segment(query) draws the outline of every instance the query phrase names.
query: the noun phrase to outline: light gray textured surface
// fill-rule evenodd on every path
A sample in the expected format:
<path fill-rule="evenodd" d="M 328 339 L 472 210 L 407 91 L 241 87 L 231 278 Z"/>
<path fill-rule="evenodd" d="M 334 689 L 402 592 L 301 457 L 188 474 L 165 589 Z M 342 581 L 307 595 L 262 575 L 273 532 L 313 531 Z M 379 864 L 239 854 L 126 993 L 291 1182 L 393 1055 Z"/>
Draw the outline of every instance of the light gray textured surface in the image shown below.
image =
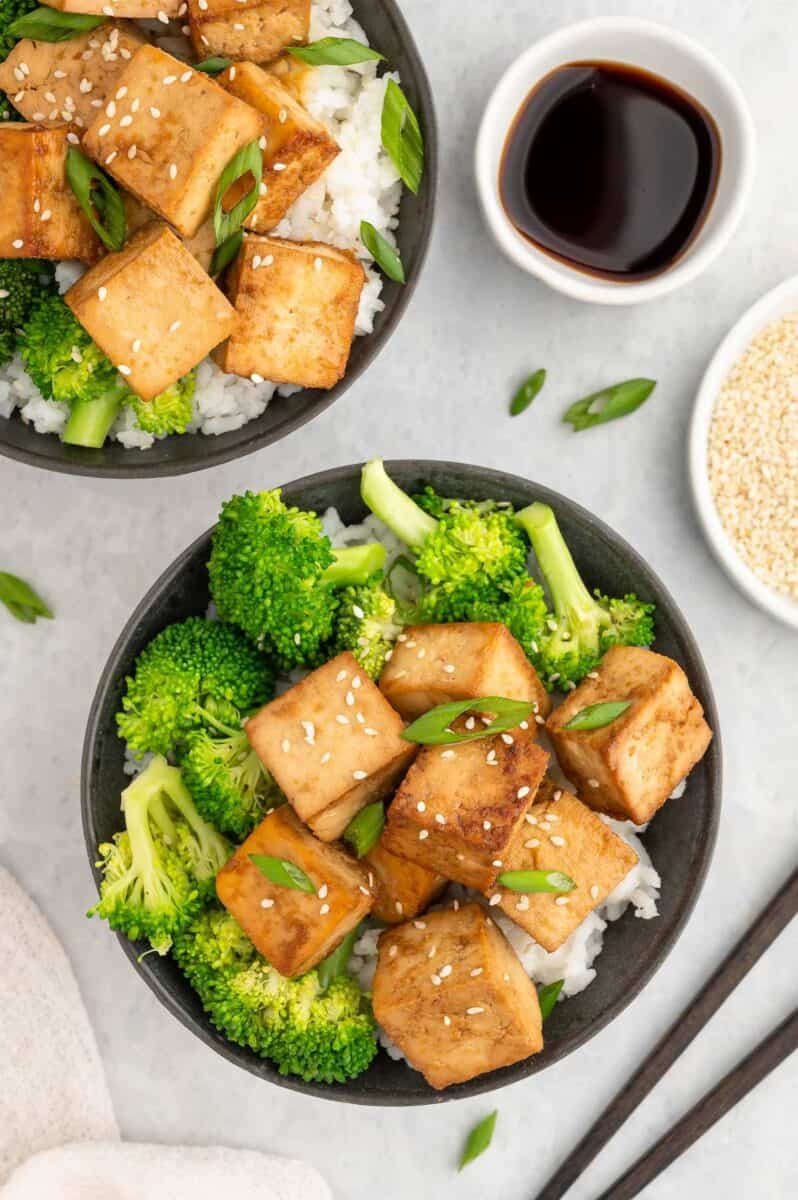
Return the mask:
<path fill-rule="evenodd" d="M 32 578 L 59 611 L 55 623 L 21 627 L 0 615 L 0 724 L 3 736 L 3 794 L 0 803 L 0 862 L 12 869 L 48 913 L 72 957 L 98 1036 L 123 1132 L 132 1139 L 231 1144 L 307 1157 L 324 1171 L 341 1200 L 386 1196 L 528 1199 L 795 862 L 798 845 L 795 724 L 798 711 L 798 639 L 739 598 L 708 554 L 691 514 L 685 474 L 685 435 L 693 396 L 707 358 L 732 321 L 765 290 L 798 269 L 798 163 L 794 143 L 798 9 L 786 0 L 666 0 L 598 6 L 586 0 L 503 0 L 499 3 L 404 0 L 433 80 L 442 134 L 442 182 L 437 232 L 425 276 L 402 327 L 370 373 L 328 413 L 281 444 L 234 465 L 186 478 L 139 484 L 71 479 L 0 461 L 0 488 L 5 516 L 0 566 Z M 617 1023 L 565 1063 L 495 1096 L 429 1110 L 367 1110 L 311 1101 L 260 1083 L 217 1058 L 173 1021 L 137 979 L 105 929 L 81 916 L 93 898 L 78 819 L 79 756 L 85 718 L 99 671 L 124 620 L 150 583 L 194 535 L 212 522 L 220 501 L 238 488 L 267 486 L 378 453 L 480 462 L 538 479 L 591 507 L 646 555 L 674 592 L 703 647 L 720 705 L 726 756 L 725 803 L 716 857 L 698 909 L 666 967 Z M 524 45 L 563 22 L 608 11 L 657 18 L 696 36 L 732 69 L 752 104 L 761 140 L 760 174 L 745 222 L 722 260 L 695 285 L 659 303 L 626 312 L 583 307 L 545 290 L 502 260 L 483 232 L 472 187 L 471 153 L 480 110 L 498 74 Z M 786 935 L 573 1194 L 589 1200 L 795 1004 L 796 930 Z M 646 1194 L 652 1198 L 744 1195 L 769 1200 L 793 1195 L 798 1166 L 793 1114 L 798 1062 L 786 1065 Z M 557 422 L 566 403 L 595 386 L 636 374 L 652 374 L 661 384 L 647 407 L 624 423 L 575 436 Z M 496 1104 L 501 1114 L 492 1152 L 458 1178 L 452 1166 L 466 1130 Z M 514 423 L 504 413 L 517 380 L 541 364 L 549 368 L 550 382 L 531 412 Z"/>

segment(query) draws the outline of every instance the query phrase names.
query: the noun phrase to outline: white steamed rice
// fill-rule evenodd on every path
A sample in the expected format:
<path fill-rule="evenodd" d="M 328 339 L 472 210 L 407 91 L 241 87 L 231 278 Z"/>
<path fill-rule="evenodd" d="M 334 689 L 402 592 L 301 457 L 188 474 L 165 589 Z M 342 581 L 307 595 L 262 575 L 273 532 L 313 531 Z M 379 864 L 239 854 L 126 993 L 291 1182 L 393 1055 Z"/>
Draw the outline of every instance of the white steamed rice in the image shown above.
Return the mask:
<path fill-rule="evenodd" d="M 319 67 L 307 75 L 301 100 L 310 113 L 326 125 L 342 149 L 321 179 L 299 198 L 273 234 L 284 239 L 320 241 L 354 251 L 362 261 L 367 274 L 356 325 L 356 334 L 363 337 L 373 332 L 374 320 L 385 306 L 380 298 L 383 283 L 359 239 L 360 222 L 367 219 L 394 245 L 402 187 L 398 172 L 381 146 L 381 114 L 387 79 L 400 80 L 395 72 L 377 77 L 377 63 L 370 62 L 347 67 Z M 222 372 L 210 358 L 198 367 L 193 419 L 188 431 L 217 435 L 237 430 L 263 413 L 276 392 L 287 397 L 301 389 L 265 382 L 259 384 Z M 39 433 L 61 434 L 68 418 L 68 406 L 45 400 L 27 375 L 18 356 L 0 372 L 0 417 L 10 417 L 15 411 Z M 310 41 L 330 36 L 348 37 L 368 44 L 366 33 L 353 17 L 350 0 L 312 0 Z M 139 430 L 132 410 L 124 409 L 109 436 L 129 448 L 149 449 L 157 439 Z M 65 262 L 57 267 L 58 284 L 63 292 L 84 272 L 82 265 Z M 172 33 L 157 39 L 165 51 L 187 58 L 188 43 Z"/>

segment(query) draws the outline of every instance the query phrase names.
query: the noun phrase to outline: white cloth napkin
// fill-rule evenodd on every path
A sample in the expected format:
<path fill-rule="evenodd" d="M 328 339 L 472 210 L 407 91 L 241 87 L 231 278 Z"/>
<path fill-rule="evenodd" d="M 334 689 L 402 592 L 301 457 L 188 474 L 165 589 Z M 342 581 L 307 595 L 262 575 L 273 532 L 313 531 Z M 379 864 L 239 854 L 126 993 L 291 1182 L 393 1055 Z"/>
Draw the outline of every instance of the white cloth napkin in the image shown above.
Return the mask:
<path fill-rule="evenodd" d="M 0 867 L 0 1200 L 213 1200 L 234 1195 L 237 1200 L 333 1200 L 329 1188 L 315 1170 L 300 1162 L 249 1151 L 128 1144 L 121 1141 L 95 1040 L 69 961 L 44 916 L 7 871 Z"/>

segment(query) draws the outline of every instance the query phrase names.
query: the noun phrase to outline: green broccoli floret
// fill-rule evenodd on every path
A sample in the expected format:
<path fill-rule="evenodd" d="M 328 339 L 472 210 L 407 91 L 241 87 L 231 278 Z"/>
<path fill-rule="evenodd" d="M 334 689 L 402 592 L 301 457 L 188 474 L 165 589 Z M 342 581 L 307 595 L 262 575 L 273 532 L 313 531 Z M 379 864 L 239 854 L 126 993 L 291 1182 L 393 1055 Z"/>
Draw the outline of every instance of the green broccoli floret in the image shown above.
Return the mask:
<path fill-rule="evenodd" d="M 218 736 L 206 730 L 201 730 L 189 735 L 187 752 L 180 759 L 183 777 L 202 816 L 220 831 L 240 841 L 248 836 L 265 815 L 284 800 L 283 794 L 250 745 L 245 732 L 232 730 L 228 736 Z"/>
<path fill-rule="evenodd" d="M 378 678 L 398 636 L 404 626 L 399 617 L 396 601 L 386 590 L 381 578 L 377 577 L 364 586 L 346 588 L 340 594 L 333 641 L 333 653 L 351 651 L 364 671 L 373 679 Z"/>
<path fill-rule="evenodd" d="M 161 956 L 170 949 L 174 935 L 187 926 L 214 893 L 215 876 L 233 852 L 228 842 L 200 817 L 177 768 L 170 767 L 164 758 L 157 756 L 121 795 L 126 829 L 98 848 L 103 877 L 98 904 L 87 913 L 105 918 L 111 927 L 134 941 L 146 938 Z"/>
<path fill-rule="evenodd" d="M 52 293 L 55 287 L 53 265 L 46 261 L 31 259 L 0 260 L 0 367 L 10 360 L 15 352 L 18 336 L 17 332 L 29 316 L 32 310 L 46 297 Z M 2 108 L 0 104 L 0 119 L 2 116 Z"/>
<path fill-rule="evenodd" d="M 171 753 L 197 729 L 212 728 L 227 734 L 240 728 L 241 718 L 270 699 L 273 693 L 273 674 L 265 658 L 237 629 L 226 623 L 191 617 L 179 623 L 168 626 L 153 639 L 137 658 L 133 677 L 128 677 L 121 710 L 116 717 L 119 734 L 135 752 Z"/>
<path fill-rule="evenodd" d="M 649 646 L 654 638 L 653 605 L 642 601 L 632 594 L 619 598 L 609 598 L 597 591 L 592 597 L 580 577 L 551 507 L 540 503 L 535 503 L 517 514 L 517 522 L 527 532 L 549 592 L 553 611 L 547 617 L 533 658 L 547 687 L 561 690 L 579 683 L 596 665 L 606 650 L 614 644 Z"/>
<path fill-rule="evenodd" d="M 160 437 L 176 434 L 184 434 L 193 416 L 193 400 L 196 388 L 196 374 L 192 371 L 151 401 L 144 401 L 131 393 L 128 403 L 136 415 L 138 426 L 144 432 Z"/>
<path fill-rule="evenodd" d="M 333 629 L 337 602 L 334 588 L 364 582 L 385 564 L 385 549 L 373 545 L 334 550 L 316 514 L 285 506 L 279 490 L 235 496 L 224 504 L 213 538 L 209 569 L 211 591 L 220 615 L 238 626 L 284 668 L 318 665 Z"/>
<path fill-rule="evenodd" d="M 343 1082 L 364 1072 L 376 1054 L 375 1022 L 369 1006 L 355 980 L 345 974 L 337 977 L 323 989 L 316 969 L 293 981 L 281 977 L 251 946 L 232 917 L 216 905 L 203 912 L 175 939 L 174 956 L 200 999 L 212 1023 L 228 1039 L 274 1061 L 280 1073 L 298 1075 L 307 1082 Z"/>

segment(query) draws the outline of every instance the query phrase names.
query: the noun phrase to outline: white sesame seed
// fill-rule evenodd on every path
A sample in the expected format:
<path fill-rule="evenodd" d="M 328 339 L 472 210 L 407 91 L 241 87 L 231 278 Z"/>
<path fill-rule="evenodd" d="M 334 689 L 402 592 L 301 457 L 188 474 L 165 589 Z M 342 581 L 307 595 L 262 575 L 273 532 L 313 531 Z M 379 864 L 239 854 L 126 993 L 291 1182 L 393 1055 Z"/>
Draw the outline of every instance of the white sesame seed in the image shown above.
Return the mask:
<path fill-rule="evenodd" d="M 0 289 L 0 299 L 4 299 L 8 298 L 9 294 L 8 290 L 4 289 Z"/>
<path fill-rule="evenodd" d="M 112 99 L 107 105 L 105 111 L 107 117 L 112 118 L 116 115 L 116 104 Z"/>
<path fill-rule="evenodd" d="M 449 977 L 452 973 L 453 968 L 449 963 L 441 967 L 438 973 L 442 979 Z"/>
<path fill-rule="evenodd" d="M 256 384 L 260 384 L 264 382 L 264 377 L 254 371 L 249 377 L 251 382 Z"/>
<path fill-rule="evenodd" d="M 515 906 L 518 911 L 528 911 L 530 907 L 530 900 L 528 896 L 524 895 L 525 896 L 520 897 Z"/>
<path fill-rule="evenodd" d="M 370 896 L 371 893 L 367 887 L 363 885 L 359 885 L 359 891 L 366 896 Z"/>
<path fill-rule="evenodd" d="M 272 165 L 272 169 L 276 172 L 280 172 L 286 170 L 286 164 L 279 162 L 277 162 Z"/>
<path fill-rule="evenodd" d="M 444 672 L 448 674 L 452 674 L 456 672 L 456 667 L 450 663 L 446 663 L 443 667 Z"/>
<path fill-rule="evenodd" d="M 284 753 L 289 753 L 291 749 L 291 742 L 286 738 L 281 741 L 281 748 Z"/>
<path fill-rule="evenodd" d="M 114 16 L 114 12 L 113 8 L 109 5 L 105 5 L 102 9 L 103 14 L 110 17 Z"/>
<path fill-rule="evenodd" d="M 588 784 L 591 788 L 595 789 L 599 788 L 600 784 L 598 780 L 592 778 L 588 780 Z"/>
<path fill-rule="evenodd" d="M 442 1019 L 444 1026 L 449 1027 L 451 1024 L 451 1019 L 449 1016 L 444 1014 Z"/>
<path fill-rule="evenodd" d="M 529 727 L 529 725 L 528 721 L 524 720 L 520 722 L 519 728 L 526 731 Z"/>
<path fill-rule="evenodd" d="M 176 163 L 171 163 L 168 170 L 169 175 L 172 180 L 176 179 L 178 173 L 178 169 Z"/>
<path fill-rule="evenodd" d="M 553 798 L 554 802 L 558 802 L 562 797 L 563 793 L 561 789 L 557 789 L 554 793 Z M 551 818 L 551 813 L 550 816 Z"/>
<path fill-rule="evenodd" d="M 401 679 L 407 675 L 407 670 L 401 670 L 394 673 L 396 674 L 392 677 L 396 680 Z"/>
<path fill-rule="evenodd" d="M 569 903 L 569 898 L 566 896 L 557 896 L 554 903 L 558 906 L 567 906 Z"/>
<path fill-rule="evenodd" d="M 317 894 L 319 898 L 323 900 L 327 897 L 328 891 L 328 885 L 325 883 L 319 887 Z"/>
<path fill-rule="evenodd" d="M 120 127 L 124 128 L 128 127 L 132 124 L 133 120 L 131 115 L 127 114 L 121 118 L 120 123 L 119 121 Z"/>
<path fill-rule="evenodd" d="M 352 680 L 352 686 L 354 690 L 359 689 L 362 685 L 362 681 L 359 675 L 355 675 Z"/>
<path fill-rule="evenodd" d="M 469 973 L 470 977 L 474 978 L 480 976 L 483 972 L 483 968 L 477 967 L 478 968 L 471 969 Z"/>
<path fill-rule="evenodd" d="M 166 86 L 171 86 L 177 79 L 177 75 L 169 75 L 164 77 L 162 82 Z"/>
<path fill-rule="evenodd" d="M 156 107 L 152 106 L 154 107 L 150 107 L 150 113 L 153 119 L 159 119 L 161 115 L 161 111 Z"/>
<path fill-rule="evenodd" d="M 327 903 L 325 903 L 320 906 L 319 913 L 322 917 L 326 915 L 330 912 L 330 905 Z"/>
<path fill-rule="evenodd" d="M 466 1011 L 467 1015 L 476 1015 L 480 1014 L 484 1012 L 484 1007 L 475 1006 L 473 1007 L 469 1007 Z"/>
<path fill-rule="evenodd" d="M 114 150 L 106 156 L 105 160 L 105 165 L 110 165 L 118 155 L 118 151 Z"/>
<path fill-rule="evenodd" d="M 21 249 L 24 245 L 23 239 L 15 239 L 12 243 L 12 247 L 16 249 Z"/>
<path fill-rule="evenodd" d="M 455 899 L 452 904 L 453 911 L 457 912 L 460 908 L 460 904 L 459 900 Z M 458 856 L 461 857 L 463 856 Z"/>
<path fill-rule="evenodd" d="M 490 897 L 489 904 L 491 906 L 495 906 L 501 903 L 502 899 L 502 893 L 496 893 Z"/>
<path fill-rule="evenodd" d="M 52 72 L 55 79 L 63 79 L 67 77 L 67 73 L 61 69 L 57 69 Z"/>
<path fill-rule="evenodd" d="M 98 131 L 98 136 L 101 137 L 105 136 L 110 130 L 111 126 L 106 123 L 101 126 Z"/>
<path fill-rule="evenodd" d="M 350 723 L 349 719 L 346 715 L 342 714 L 336 714 L 336 722 L 342 725 L 349 725 Z"/>
<path fill-rule="evenodd" d="M 353 707 L 355 703 L 355 697 L 353 692 L 350 690 L 346 692 L 345 701 L 348 707 Z"/>
<path fill-rule="evenodd" d="M 320 760 L 321 764 L 325 765 L 331 761 L 332 757 L 331 752 L 327 751 L 322 756 Z"/>
<path fill-rule="evenodd" d="M 263 260 L 263 265 L 267 267 L 273 265 L 274 261 L 274 255 L 266 255 Z"/>
<path fill-rule="evenodd" d="M 530 849 L 536 848 L 540 846 L 540 839 L 533 838 L 524 842 L 524 847 Z"/>
<path fill-rule="evenodd" d="M 446 824 L 446 818 L 443 813 L 437 813 L 434 818 L 437 823 L 442 826 Z"/>
<path fill-rule="evenodd" d="M 237 22 L 232 24 L 235 31 L 243 31 L 245 28 L 245 24 Z"/>
<path fill-rule="evenodd" d="M 98 290 L 97 295 L 100 302 L 104 301 L 107 296 L 107 288 L 104 286 L 100 286 Z"/>
<path fill-rule="evenodd" d="M 273 899 L 265 898 L 261 900 L 260 905 L 263 909 L 268 909 L 274 906 L 275 902 Z"/>
<path fill-rule="evenodd" d="M 413 920 L 413 924 L 416 929 L 422 930 L 426 929 L 426 923 L 420 920 Z"/>
<path fill-rule="evenodd" d="M 182 324 L 181 320 L 177 319 L 170 325 L 169 330 L 170 333 L 174 333 L 180 328 Z"/>
<path fill-rule="evenodd" d="M 483 830 L 488 831 L 492 828 L 492 823 L 488 820 L 483 820 Z"/>
<path fill-rule="evenodd" d="M 69 131 L 66 136 L 69 143 L 73 145 L 80 145 L 80 138 L 74 132 Z"/>
<path fill-rule="evenodd" d="M 433 973 L 430 977 L 432 984 L 437 987 L 440 986 L 442 981 L 440 977 L 437 973 Z"/>
<path fill-rule="evenodd" d="M 514 744 L 514 739 L 510 734 L 506 733 L 502 733 L 501 738 L 504 744 L 510 745 Z"/>
<path fill-rule="evenodd" d="M 446 750 L 442 751 L 440 757 L 443 759 L 450 760 L 456 758 L 456 752 L 450 748 Z"/>
<path fill-rule="evenodd" d="M 566 846 L 566 839 L 560 836 L 552 836 L 550 839 L 550 843 L 558 847 Z"/>
<path fill-rule="evenodd" d="M 364 780 L 368 777 L 368 773 L 363 770 L 355 770 L 353 773 L 353 778 L 358 781 Z"/>
<path fill-rule="evenodd" d="M 398 953 L 398 947 L 394 945 L 394 946 L 390 947 L 389 952 L 389 957 L 394 959 Z"/>
<path fill-rule="evenodd" d="M 397 914 L 402 915 L 404 910 L 402 902 L 397 900 L 395 903 L 395 907 Z"/>
<path fill-rule="evenodd" d="M 546 820 L 540 821 L 539 827 L 543 830 L 550 831 L 551 827 L 550 823 Z"/>
<path fill-rule="evenodd" d="M 33 209 L 34 213 L 39 213 L 41 205 L 40 204 L 40 199 L 36 198 L 33 203 Z"/>
<path fill-rule="evenodd" d="M 348 674 L 346 670 L 340 670 L 336 677 L 336 682 L 340 683 L 346 679 Z"/>
<path fill-rule="evenodd" d="M 532 814 L 525 814 L 525 821 L 529 824 L 533 826 L 538 826 L 538 821 L 537 817 Z"/>
<path fill-rule="evenodd" d="M 593 884 L 590 889 L 590 895 L 593 900 L 596 900 L 600 894 L 600 890 L 598 885 Z"/>
<path fill-rule="evenodd" d="M 128 149 L 127 156 L 129 160 L 133 160 L 137 154 L 137 146 L 133 143 Z"/>
<path fill-rule="evenodd" d="M 466 730 L 472 731 L 475 727 L 476 719 L 472 716 L 466 719 L 465 726 Z"/>
<path fill-rule="evenodd" d="M 191 80 L 193 73 L 190 69 L 183 72 L 180 76 L 180 81 L 185 83 Z"/>
<path fill-rule="evenodd" d="M 418 840 L 426 840 L 429 836 L 429 830 L 424 829 L 419 832 L 418 836 Z"/>
<path fill-rule="evenodd" d="M 132 372 L 130 367 L 126 365 L 117 365 L 117 371 L 124 376 L 130 376 Z"/>
<path fill-rule="evenodd" d="M 52 104 L 56 104 L 57 100 L 56 95 L 49 91 L 44 93 L 45 98 L 48 102 Z"/>
<path fill-rule="evenodd" d="M 426 809 L 426 805 L 424 801 L 419 801 L 416 806 L 418 812 L 423 813 Z"/>
<path fill-rule="evenodd" d="M 518 789 L 517 794 L 517 799 L 523 799 L 530 794 L 531 789 L 527 786 L 523 786 Z"/>
<path fill-rule="evenodd" d="M 43 222 L 50 220 L 52 216 L 52 212 L 50 209 L 46 209 L 45 211 L 41 213 L 40 220 Z"/>
<path fill-rule="evenodd" d="M 498 860 L 493 860 L 492 865 L 493 866 L 499 868 L 503 866 L 503 861 L 500 859 L 496 859 Z"/>

